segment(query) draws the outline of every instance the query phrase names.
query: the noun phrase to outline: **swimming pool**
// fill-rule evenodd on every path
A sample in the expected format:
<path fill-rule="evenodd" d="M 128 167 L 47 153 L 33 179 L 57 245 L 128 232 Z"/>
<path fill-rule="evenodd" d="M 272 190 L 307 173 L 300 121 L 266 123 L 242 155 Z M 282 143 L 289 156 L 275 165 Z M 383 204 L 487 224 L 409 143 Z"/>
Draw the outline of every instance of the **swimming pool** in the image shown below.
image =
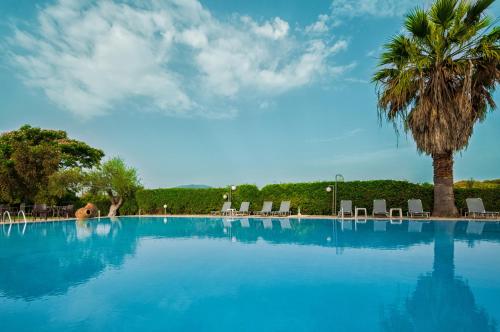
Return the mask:
<path fill-rule="evenodd" d="M 302 219 L 256 219 L 148 218 L 144 217 L 82 222 L 66 222 L 30 224 L 23 230 L 23 226 L 3 227 L 0 237 L 0 322 L 2 331 L 323 331 L 496 331 L 500 315 L 500 223 L 471 222 L 369 221 L 364 222 Z"/>

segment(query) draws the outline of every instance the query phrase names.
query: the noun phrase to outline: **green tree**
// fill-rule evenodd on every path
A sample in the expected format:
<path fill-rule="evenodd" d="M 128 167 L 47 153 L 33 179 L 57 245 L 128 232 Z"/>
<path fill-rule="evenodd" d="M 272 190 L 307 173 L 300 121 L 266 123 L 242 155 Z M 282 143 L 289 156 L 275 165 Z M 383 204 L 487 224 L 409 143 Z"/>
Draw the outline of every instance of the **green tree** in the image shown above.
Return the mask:
<path fill-rule="evenodd" d="M 90 168 L 98 164 L 104 155 L 103 151 L 91 147 L 85 143 L 68 138 L 65 131 L 36 128 L 26 125 L 17 130 L 0 134 L 0 200 L 10 202 L 34 202 L 38 199 L 46 199 L 49 195 L 49 180 L 57 172 L 74 168 Z"/>
<path fill-rule="evenodd" d="M 107 195 L 111 203 L 108 216 L 112 217 L 115 216 L 125 200 L 134 197 L 135 193 L 141 186 L 136 169 L 127 166 L 121 158 L 115 157 L 104 163 L 88 174 L 88 184 L 90 189 L 90 193 L 94 195 L 104 194 Z"/>
<path fill-rule="evenodd" d="M 433 158 L 434 178 L 434 203 L 433 216 L 454 216 L 458 214 L 455 204 L 453 189 L 453 154 L 467 147 L 475 124 L 485 119 L 487 112 L 496 108 L 492 95 L 499 78 L 499 64 L 500 56 L 499 45 L 500 29 L 492 25 L 486 11 L 495 0 L 438 0 L 427 10 L 417 8 L 406 16 L 405 27 L 406 31 L 397 35 L 386 45 L 380 59 L 379 67 L 372 80 L 377 83 L 379 115 L 394 124 L 397 131 L 401 123 L 405 131 L 411 132 L 419 151 L 429 155 Z"/>

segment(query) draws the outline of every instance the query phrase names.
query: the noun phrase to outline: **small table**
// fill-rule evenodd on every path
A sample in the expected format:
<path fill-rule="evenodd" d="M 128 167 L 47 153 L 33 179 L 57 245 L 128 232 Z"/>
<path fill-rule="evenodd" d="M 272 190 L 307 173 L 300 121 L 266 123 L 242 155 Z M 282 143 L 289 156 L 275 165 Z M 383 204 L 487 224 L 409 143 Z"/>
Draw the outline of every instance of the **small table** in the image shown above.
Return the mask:
<path fill-rule="evenodd" d="M 399 219 L 402 219 L 403 217 L 403 215 L 402 208 L 390 208 L 389 212 L 389 216 L 392 220 L 393 216 L 393 212 L 395 211 L 399 213 Z"/>
<path fill-rule="evenodd" d="M 232 216 L 236 213 L 236 209 L 232 208 L 228 209 L 227 210 L 227 215 Z"/>
<path fill-rule="evenodd" d="M 364 217 L 367 218 L 367 209 L 365 208 L 361 208 L 355 207 L 355 219 L 357 219 L 359 214 L 359 212 L 364 212 Z"/>

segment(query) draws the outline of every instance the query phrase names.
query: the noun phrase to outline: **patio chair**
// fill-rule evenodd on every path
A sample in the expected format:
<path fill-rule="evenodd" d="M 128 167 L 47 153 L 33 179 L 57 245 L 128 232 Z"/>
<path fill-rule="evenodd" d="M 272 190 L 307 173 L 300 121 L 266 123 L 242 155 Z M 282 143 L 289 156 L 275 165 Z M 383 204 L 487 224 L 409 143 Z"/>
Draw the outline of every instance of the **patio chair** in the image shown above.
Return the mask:
<path fill-rule="evenodd" d="M 46 221 L 47 219 L 50 211 L 46 204 L 34 204 L 32 211 L 32 215 L 35 220 L 36 220 L 37 217 L 43 218 L 41 217 L 44 217 Z"/>
<path fill-rule="evenodd" d="M 249 210 L 250 202 L 242 202 L 240 206 L 240 210 L 235 213 L 238 215 L 244 216 L 245 215 L 249 215 Z"/>
<path fill-rule="evenodd" d="M 291 215 L 290 208 L 291 201 L 282 201 L 280 205 L 279 211 L 276 211 L 271 214 L 276 215 L 287 216 Z"/>
<path fill-rule="evenodd" d="M 388 216 L 386 201 L 385 199 L 377 199 L 373 201 L 373 204 L 372 217 L 374 217 L 378 215 L 382 215 L 386 217 Z"/>
<path fill-rule="evenodd" d="M 466 201 L 468 211 L 465 214 L 466 218 L 468 216 L 472 216 L 474 219 L 476 216 L 485 217 L 494 217 L 499 215 L 499 212 L 496 212 L 486 211 L 483 202 L 481 198 L 467 198 Z"/>
<path fill-rule="evenodd" d="M 262 210 L 260 211 L 255 212 L 255 214 L 260 215 L 270 215 L 272 212 L 272 205 L 273 205 L 272 201 L 265 201 L 263 204 Z"/>
<path fill-rule="evenodd" d="M 352 201 L 350 200 L 341 200 L 340 205 L 340 212 L 339 210 L 338 216 L 344 217 L 347 214 L 351 216 L 353 215 L 352 208 Z"/>
<path fill-rule="evenodd" d="M 231 202 L 227 201 L 225 202 L 224 202 L 222 207 L 220 211 L 212 211 L 211 214 L 214 215 L 223 215 L 228 214 L 228 213 L 231 208 Z"/>
<path fill-rule="evenodd" d="M 61 216 L 66 216 L 66 218 L 70 218 L 68 217 L 73 214 L 74 209 L 74 205 L 67 205 L 63 207 L 62 206 L 61 212 L 60 210 Z"/>
<path fill-rule="evenodd" d="M 410 217 L 424 217 L 429 218 L 430 216 L 430 212 L 427 212 L 423 210 L 422 200 L 418 199 L 409 199 L 408 202 L 408 211 L 407 215 Z"/>

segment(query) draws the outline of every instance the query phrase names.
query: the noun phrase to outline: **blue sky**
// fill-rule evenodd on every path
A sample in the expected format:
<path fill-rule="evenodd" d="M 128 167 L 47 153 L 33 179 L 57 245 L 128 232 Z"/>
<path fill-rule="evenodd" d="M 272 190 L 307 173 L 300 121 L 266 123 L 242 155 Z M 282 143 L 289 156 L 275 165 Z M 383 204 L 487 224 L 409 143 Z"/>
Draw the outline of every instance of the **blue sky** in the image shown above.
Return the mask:
<path fill-rule="evenodd" d="M 55 1 L 4 0 L 0 4 L 0 131 L 15 129 L 23 124 L 66 130 L 72 136 L 104 150 L 108 156 L 120 156 L 137 169 L 146 187 L 163 187 L 194 183 L 217 186 L 235 183 L 253 183 L 258 184 L 303 181 L 330 180 L 339 172 L 348 180 L 393 178 L 421 182 L 432 182 L 432 163 L 430 157 L 419 155 L 410 137 L 401 136 L 398 141 L 391 124 L 378 125 L 375 88 L 369 81 L 375 67 L 380 46 L 401 29 L 404 14 L 419 1 L 362 0 L 288 1 L 241 0 L 87 1 L 60 0 Z M 477 179 L 500 178 L 500 156 L 498 152 L 500 113 L 492 112 L 484 123 L 477 125 L 468 149 L 456 155 L 455 174 L 457 179 L 473 178 Z M 499 3 L 495 3 L 490 15 L 498 16 Z"/>

